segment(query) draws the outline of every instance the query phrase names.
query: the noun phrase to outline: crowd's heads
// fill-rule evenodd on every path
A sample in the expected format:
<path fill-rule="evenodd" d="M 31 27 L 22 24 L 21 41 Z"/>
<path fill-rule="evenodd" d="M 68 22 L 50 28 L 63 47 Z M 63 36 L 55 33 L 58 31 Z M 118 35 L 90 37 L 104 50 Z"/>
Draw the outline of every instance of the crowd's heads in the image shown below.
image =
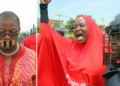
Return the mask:
<path fill-rule="evenodd" d="M 62 36 L 64 36 L 65 32 L 66 31 L 62 28 L 56 28 L 55 31 L 56 31 Z"/>
<path fill-rule="evenodd" d="M 74 25 L 74 29 L 73 32 L 75 37 L 79 44 L 80 43 L 85 43 L 87 40 L 88 34 L 88 30 L 87 25 L 85 19 L 81 16 L 79 16 L 75 21 Z"/>

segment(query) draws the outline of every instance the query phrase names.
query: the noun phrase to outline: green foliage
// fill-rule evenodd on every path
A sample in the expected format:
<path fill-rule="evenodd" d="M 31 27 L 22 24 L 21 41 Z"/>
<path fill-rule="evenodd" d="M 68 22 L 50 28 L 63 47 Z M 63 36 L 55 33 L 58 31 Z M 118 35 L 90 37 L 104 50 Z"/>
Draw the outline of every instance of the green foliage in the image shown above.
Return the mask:
<path fill-rule="evenodd" d="M 74 41 L 74 36 L 73 32 L 65 32 L 65 37 L 68 36 L 70 36 Z"/>
<path fill-rule="evenodd" d="M 99 25 L 99 27 L 100 27 L 103 32 L 106 26 L 104 25 Z"/>
<path fill-rule="evenodd" d="M 30 32 L 22 32 L 20 33 L 20 37 L 18 38 L 18 42 L 21 43 L 22 43 L 23 40 L 27 37 L 31 35 L 37 34 L 36 33 L 36 29 L 34 25 L 33 24 L 33 28 L 30 29 Z"/>
<path fill-rule="evenodd" d="M 37 33 L 41 32 L 40 31 L 40 26 L 37 26 Z"/>
<path fill-rule="evenodd" d="M 57 29 L 59 26 L 59 24 L 57 24 L 56 27 Z"/>
<path fill-rule="evenodd" d="M 64 27 L 68 28 L 69 32 L 72 32 L 73 30 L 75 20 L 73 19 L 69 19 L 71 20 L 67 21 L 67 25 Z"/>

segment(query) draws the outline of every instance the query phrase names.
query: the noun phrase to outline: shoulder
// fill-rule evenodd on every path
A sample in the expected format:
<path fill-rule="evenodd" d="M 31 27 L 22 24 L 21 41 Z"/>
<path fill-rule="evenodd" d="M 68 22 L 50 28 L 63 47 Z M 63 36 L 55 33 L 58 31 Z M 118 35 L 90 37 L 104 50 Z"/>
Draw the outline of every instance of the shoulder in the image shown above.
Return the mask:
<path fill-rule="evenodd" d="M 25 50 L 24 56 L 31 57 L 32 58 L 36 58 L 36 54 L 35 51 L 22 45 L 21 45 Z"/>
<path fill-rule="evenodd" d="M 24 41 L 29 40 L 36 39 L 36 34 L 34 35 L 32 35 L 25 38 Z"/>

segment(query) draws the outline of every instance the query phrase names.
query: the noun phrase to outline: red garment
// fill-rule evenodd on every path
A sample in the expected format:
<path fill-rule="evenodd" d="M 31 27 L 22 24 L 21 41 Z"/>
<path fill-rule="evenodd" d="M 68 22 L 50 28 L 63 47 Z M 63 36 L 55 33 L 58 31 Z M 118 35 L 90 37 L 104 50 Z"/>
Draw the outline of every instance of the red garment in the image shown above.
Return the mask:
<path fill-rule="evenodd" d="M 20 44 L 21 48 L 20 51 L 12 56 L 12 61 L 10 66 L 9 64 L 9 68 L 6 66 L 5 61 L 5 56 L 0 53 L 0 86 L 36 86 L 36 77 L 35 79 L 36 75 L 36 58 L 35 54 L 36 55 L 34 51 L 25 47 L 21 45 Z"/>
<path fill-rule="evenodd" d="M 9 86 L 10 76 L 11 69 L 11 65 L 9 64 L 5 64 L 4 71 L 5 82 L 5 86 Z"/>
<path fill-rule="evenodd" d="M 41 23 L 41 29 L 40 34 L 41 34 L 38 39 L 38 86 L 88 86 L 102 86 L 98 84 L 100 83 L 104 84 L 104 80 L 98 81 L 100 77 L 101 78 L 102 78 L 100 73 L 97 74 L 96 71 L 102 67 L 103 67 L 103 33 L 101 29 L 99 27 L 90 17 L 84 16 L 82 17 L 85 19 L 88 29 L 88 38 L 85 44 L 80 44 L 76 41 L 78 40 L 73 40 L 65 39 L 56 32 L 51 28 L 50 23 L 46 24 L 45 23 Z M 94 81 L 96 81 L 99 83 L 94 83 Z M 103 68 L 102 70 L 107 70 Z M 98 79 L 97 79 L 93 77 L 97 77 Z"/>
<path fill-rule="evenodd" d="M 36 53 L 36 33 L 35 35 L 31 35 L 31 36 L 25 38 L 23 42 L 23 45 L 28 48 L 34 50 Z"/>

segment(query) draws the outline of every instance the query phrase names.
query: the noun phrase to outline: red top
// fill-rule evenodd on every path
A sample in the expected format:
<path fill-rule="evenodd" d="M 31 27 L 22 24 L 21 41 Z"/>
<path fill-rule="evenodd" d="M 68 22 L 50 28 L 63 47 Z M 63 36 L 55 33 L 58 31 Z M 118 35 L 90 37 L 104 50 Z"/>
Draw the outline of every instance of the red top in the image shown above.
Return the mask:
<path fill-rule="evenodd" d="M 34 50 L 36 53 L 36 33 L 35 35 L 31 35 L 31 36 L 25 38 L 23 42 L 23 45 L 28 48 Z"/>
<path fill-rule="evenodd" d="M 25 47 L 21 45 L 19 46 L 21 47 L 19 52 L 14 54 L 12 57 L 12 61 L 10 66 L 9 64 L 8 67 L 5 63 L 5 56 L 0 53 L 0 86 L 29 86 L 27 85 L 32 86 L 36 86 L 36 56 L 35 51 L 32 50 Z"/>
<path fill-rule="evenodd" d="M 48 85 L 55 86 L 90 86 L 102 86 L 104 85 L 104 81 L 102 77 L 101 78 L 101 73 L 104 73 L 102 72 L 96 73 L 97 70 L 101 68 L 103 69 L 101 70 L 105 72 L 106 68 L 103 67 L 103 33 L 101 29 L 99 27 L 90 17 L 84 16 L 83 17 L 87 23 L 88 31 L 88 38 L 85 44 L 80 44 L 75 40 L 65 39 L 61 36 L 55 31 L 51 29 L 50 23 L 46 24 L 45 23 L 41 23 L 41 29 L 40 34 L 41 34 L 38 39 L 38 86 L 50 86 Z M 97 78 L 97 79 L 95 78 L 96 76 Z M 100 82 L 99 80 L 100 77 Z"/>

